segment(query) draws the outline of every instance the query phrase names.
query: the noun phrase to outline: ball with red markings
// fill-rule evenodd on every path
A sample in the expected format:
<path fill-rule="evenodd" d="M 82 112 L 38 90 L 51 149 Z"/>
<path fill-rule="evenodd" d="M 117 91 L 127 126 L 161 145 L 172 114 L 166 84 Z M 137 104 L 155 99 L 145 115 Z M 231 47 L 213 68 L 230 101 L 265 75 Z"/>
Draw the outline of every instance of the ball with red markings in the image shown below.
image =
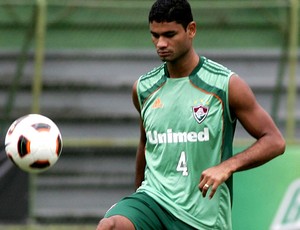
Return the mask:
<path fill-rule="evenodd" d="M 5 149 L 7 156 L 11 159 L 14 164 L 24 171 L 32 173 L 38 173 L 46 170 L 53 166 L 57 161 L 62 151 L 62 139 L 60 131 L 55 123 L 47 117 L 39 114 L 29 114 L 18 119 L 13 122 L 6 133 L 5 142 Z"/>

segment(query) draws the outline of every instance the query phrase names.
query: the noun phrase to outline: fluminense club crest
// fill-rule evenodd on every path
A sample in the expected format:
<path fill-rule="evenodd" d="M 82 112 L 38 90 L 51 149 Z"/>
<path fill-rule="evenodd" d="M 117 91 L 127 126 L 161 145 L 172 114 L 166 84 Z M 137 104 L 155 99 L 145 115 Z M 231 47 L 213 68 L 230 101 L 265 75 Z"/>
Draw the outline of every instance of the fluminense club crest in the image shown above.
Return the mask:
<path fill-rule="evenodd" d="M 207 116 L 209 108 L 200 104 L 201 105 L 194 106 L 192 107 L 193 111 L 193 113 L 194 117 L 199 124 L 203 122 L 203 121 Z"/>

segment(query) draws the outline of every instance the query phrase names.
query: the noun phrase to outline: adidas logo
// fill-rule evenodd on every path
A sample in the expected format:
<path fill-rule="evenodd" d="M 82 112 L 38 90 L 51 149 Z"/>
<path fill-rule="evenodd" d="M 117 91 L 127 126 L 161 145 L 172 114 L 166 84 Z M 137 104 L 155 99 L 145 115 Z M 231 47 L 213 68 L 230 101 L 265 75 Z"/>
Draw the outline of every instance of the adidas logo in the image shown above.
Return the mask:
<path fill-rule="evenodd" d="M 153 109 L 162 108 L 163 108 L 163 104 L 160 99 L 161 98 L 157 98 L 153 104 L 152 107 Z"/>

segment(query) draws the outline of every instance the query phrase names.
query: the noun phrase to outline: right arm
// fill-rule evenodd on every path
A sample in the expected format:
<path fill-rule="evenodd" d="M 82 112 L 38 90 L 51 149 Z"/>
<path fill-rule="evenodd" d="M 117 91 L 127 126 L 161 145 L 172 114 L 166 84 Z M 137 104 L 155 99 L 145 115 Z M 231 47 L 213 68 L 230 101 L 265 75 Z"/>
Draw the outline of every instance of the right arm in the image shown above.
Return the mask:
<path fill-rule="evenodd" d="M 136 155 L 136 163 L 135 182 L 135 188 L 137 189 L 141 184 L 144 179 L 144 172 L 146 164 L 145 155 L 145 154 L 146 134 L 144 129 L 142 120 L 140 118 L 140 137 Z M 140 115 L 140 107 L 137 95 L 137 89 L 136 91 L 137 83 L 138 82 L 135 82 L 132 92 L 132 100 L 135 107 L 139 113 Z"/>

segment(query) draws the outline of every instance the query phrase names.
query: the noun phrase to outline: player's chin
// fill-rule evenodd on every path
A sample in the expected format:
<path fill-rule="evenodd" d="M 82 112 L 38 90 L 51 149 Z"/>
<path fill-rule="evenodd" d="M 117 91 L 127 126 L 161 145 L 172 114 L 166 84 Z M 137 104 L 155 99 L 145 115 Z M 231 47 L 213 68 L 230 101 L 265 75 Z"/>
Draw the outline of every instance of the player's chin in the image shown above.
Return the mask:
<path fill-rule="evenodd" d="M 172 62 L 173 60 L 173 58 L 169 56 L 163 56 L 165 57 L 160 56 L 160 60 L 164 62 Z"/>
<path fill-rule="evenodd" d="M 169 52 L 158 52 L 158 55 L 161 60 L 165 62 L 169 62 L 173 60 L 173 55 Z"/>

